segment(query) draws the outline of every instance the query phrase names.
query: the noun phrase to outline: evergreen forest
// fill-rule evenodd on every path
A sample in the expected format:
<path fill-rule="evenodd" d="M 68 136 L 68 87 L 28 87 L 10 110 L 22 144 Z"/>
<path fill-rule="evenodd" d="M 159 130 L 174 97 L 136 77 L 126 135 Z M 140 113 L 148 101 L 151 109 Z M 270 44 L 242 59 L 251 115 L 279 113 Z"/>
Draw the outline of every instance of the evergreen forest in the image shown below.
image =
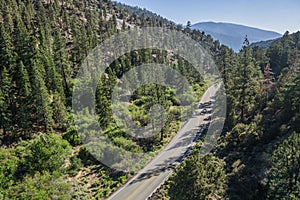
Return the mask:
<path fill-rule="evenodd" d="M 105 199 L 122 186 L 148 161 L 144 160 L 133 172 L 125 172 L 112 169 L 103 164 L 86 149 L 74 123 L 72 108 L 72 96 L 79 68 L 93 48 L 108 38 L 128 30 L 143 27 L 159 27 L 179 31 L 197 42 L 210 53 L 222 77 L 226 91 L 227 107 L 225 124 L 217 143 L 210 153 L 201 158 L 200 151 L 204 141 L 200 139 L 190 155 L 177 166 L 169 179 L 152 195 L 151 199 L 176 199 L 180 200 L 217 199 L 300 199 L 300 32 L 292 33 L 286 32 L 283 36 L 264 48 L 251 45 L 246 36 L 242 49 L 237 53 L 227 46 L 222 45 L 207 34 L 173 22 L 149 11 L 107 0 L 0 0 L 0 199 Z M 198 102 L 211 83 L 197 74 L 189 61 L 175 54 L 157 49 L 142 49 L 132 51 L 117 58 L 110 64 L 98 83 L 95 98 L 97 119 L 106 136 L 115 145 L 131 152 L 148 153 L 151 159 L 171 141 L 181 127 L 181 116 L 183 109 L 178 98 L 172 89 L 156 84 L 148 84 L 137 89 L 131 97 L 128 111 L 137 125 L 144 126 L 150 123 L 149 109 L 155 104 L 161 104 L 167 112 L 166 124 L 157 135 L 149 138 L 135 138 L 125 133 L 118 125 L 112 113 L 111 97 L 115 86 L 124 73 L 144 63 L 157 63 L 169 65 L 187 79 Z M 81 128 L 87 128 L 92 119 L 86 118 Z M 185 99 L 194 99 L 191 95 Z M 140 76 L 147 76 L 141 72 Z"/>

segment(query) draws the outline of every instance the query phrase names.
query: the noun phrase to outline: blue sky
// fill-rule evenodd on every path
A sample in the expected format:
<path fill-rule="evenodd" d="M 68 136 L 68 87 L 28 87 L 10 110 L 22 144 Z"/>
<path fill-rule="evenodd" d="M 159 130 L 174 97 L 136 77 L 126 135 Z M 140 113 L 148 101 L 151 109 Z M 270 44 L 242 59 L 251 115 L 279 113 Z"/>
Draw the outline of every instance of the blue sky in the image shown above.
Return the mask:
<path fill-rule="evenodd" d="M 300 0 L 180 0 L 116 0 L 119 2 L 147 9 L 171 20 L 177 23 L 183 24 L 185 25 L 187 21 L 191 21 L 192 24 L 205 21 L 228 22 L 241 24 L 278 32 L 282 34 L 287 30 L 292 33 L 300 30 Z"/>

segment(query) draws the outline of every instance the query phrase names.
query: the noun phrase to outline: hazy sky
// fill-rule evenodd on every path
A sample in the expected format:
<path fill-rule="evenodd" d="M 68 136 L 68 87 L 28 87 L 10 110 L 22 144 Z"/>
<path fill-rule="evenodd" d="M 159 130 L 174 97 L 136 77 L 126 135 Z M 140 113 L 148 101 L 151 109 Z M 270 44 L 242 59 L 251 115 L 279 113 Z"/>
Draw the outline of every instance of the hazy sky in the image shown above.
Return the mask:
<path fill-rule="evenodd" d="M 292 33 L 300 30 L 300 0 L 116 0 L 119 2 L 147 9 L 160 15 L 177 23 L 183 24 L 185 25 L 189 20 L 193 24 L 199 22 L 207 21 L 226 22 L 231 22 L 255 27 L 269 30 L 276 31 L 282 34 L 287 30 Z"/>

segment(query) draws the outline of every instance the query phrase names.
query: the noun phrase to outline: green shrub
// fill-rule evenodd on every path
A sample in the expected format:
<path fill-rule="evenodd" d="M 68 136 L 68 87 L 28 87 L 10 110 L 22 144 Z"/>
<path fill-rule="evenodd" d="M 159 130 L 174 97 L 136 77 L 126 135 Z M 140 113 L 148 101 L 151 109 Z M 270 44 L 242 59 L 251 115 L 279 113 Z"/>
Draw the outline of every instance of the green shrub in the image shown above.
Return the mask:
<path fill-rule="evenodd" d="M 137 144 L 131 140 L 127 139 L 123 137 L 115 137 L 117 138 L 113 138 L 113 143 L 120 147 L 122 147 L 126 150 L 134 152 L 139 152 L 140 150 Z"/>
<path fill-rule="evenodd" d="M 66 200 L 71 199 L 71 194 L 72 192 L 70 183 L 66 182 L 59 172 L 55 172 L 51 173 L 44 171 L 42 173 L 38 172 L 33 175 L 34 176 L 28 175 L 25 176 L 23 181 L 11 187 L 9 193 L 6 197 L 9 199 L 18 199 L 43 200 L 57 199 Z"/>
<path fill-rule="evenodd" d="M 53 134 L 48 135 L 38 135 L 32 140 L 28 142 L 25 148 L 29 151 L 27 156 L 26 154 L 24 163 L 28 170 L 28 172 L 33 174 L 36 171 L 42 172 L 43 171 L 50 171 L 48 172 L 58 171 L 62 170 L 64 165 L 67 158 L 71 153 L 71 147 L 67 141 L 63 140 L 58 136 Z"/>
<path fill-rule="evenodd" d="M 72 146 L 76 146 L 82 144 L 80 137 L 78 134 L 78 133 L 75 126 L 71 126 L 71 128 L 70 126 L 65 134 L 64 134 L 62 138 L 68 141 Z"/>
<path fill-rule="evenodd" d="M 76 175 L 79 169 L 83 167 L 83 165 L 81 161 L 81 159 L 80 159 L 76 156 L 74 156 L 70 158 L 70 165 L 68 171 L 69 174 L 74 176 L 75 175 Z"/>
<path fill-rule="evenodd" d="M 81 147 L 83 148 L 80 148 L 78 155 L 78 158 L 81 159 L 82 164 L 86 166 L 88 165 L 95 164 L 99 163 L 96 158 L 92 155 L 91 154 L 85 147 Z"/>
<path fill-rule="evenodd" d="M 4 195 L 10 191 L 6 190 L 12 185 L 13 185 L 16 180 L 16 179 L 14 176 L 17 170 L 19 162 L 19 158 L 15 155 L 15 153 L 12 149 L 8 149 L 0 148 L 0 200 L 1 198 L 2 200 L 1 195 Z"/>

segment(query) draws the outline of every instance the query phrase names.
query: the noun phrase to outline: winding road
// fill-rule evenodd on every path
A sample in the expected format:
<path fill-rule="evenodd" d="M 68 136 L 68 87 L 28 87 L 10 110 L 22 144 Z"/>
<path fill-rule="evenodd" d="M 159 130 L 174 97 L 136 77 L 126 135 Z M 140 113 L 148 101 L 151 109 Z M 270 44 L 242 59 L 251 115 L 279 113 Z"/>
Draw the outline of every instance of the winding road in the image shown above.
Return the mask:
<path fill-rule="evenodd" d="M 181 162 L 191 151 L 197 140 L 200 136 L 203 128 L 202 124 L 205 126 L 208 122 L 207 117 L 209 117 L 209 113 L 199 113 L 204 110 L 198 107 L 197 108 L 193 115 L 179 131 L 165 148 L 148 164 L 130 180 L 122 187 L 120 188 L 107 199 L 112 200 L 144 200 L 151 196 L 165 181 L 171 175 L 173 171 L 173 167 Z M 217 88 L 214 84 L 213 86 L 209 87 L 203 95 L 199 105 L 211 101 L 213 96 L 215 96 Z"/>

